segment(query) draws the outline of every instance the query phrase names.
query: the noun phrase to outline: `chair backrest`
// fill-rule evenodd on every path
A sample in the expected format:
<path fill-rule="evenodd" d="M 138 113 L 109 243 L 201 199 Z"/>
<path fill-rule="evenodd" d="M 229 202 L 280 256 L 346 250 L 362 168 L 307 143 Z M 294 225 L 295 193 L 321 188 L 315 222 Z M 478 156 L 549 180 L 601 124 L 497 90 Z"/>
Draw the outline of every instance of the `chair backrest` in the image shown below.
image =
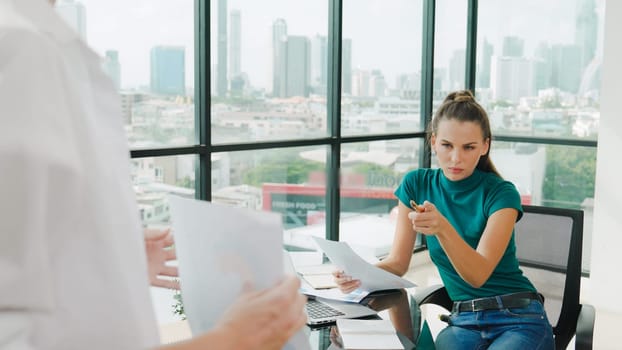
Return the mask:
<path fill-rule="evenodd" d="M 515 239 L 517 250 L 517 256 L 523 271 L 545 298 L 545 308 L 550 321 L 554 328 L 556 348 L 566 348 L 575 332 L 578 314 L 581 308 L 580 301 L 580 289 L 582 258 L 583 215 L 582 210 L 523 205 L 524 214 L 520 221 L 515 225 Z"/>

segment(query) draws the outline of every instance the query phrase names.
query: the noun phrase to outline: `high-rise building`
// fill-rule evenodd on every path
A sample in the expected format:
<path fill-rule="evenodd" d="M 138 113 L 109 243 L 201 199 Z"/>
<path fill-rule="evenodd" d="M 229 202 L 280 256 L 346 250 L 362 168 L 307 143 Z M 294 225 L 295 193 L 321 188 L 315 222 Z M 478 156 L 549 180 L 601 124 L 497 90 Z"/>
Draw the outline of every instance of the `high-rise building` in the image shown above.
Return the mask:
<path fill-rule="evenodd" d="M 105 73 L 109 76 L 114 83 L 117 90 L 120 90 L 121 84 L 121 68 L 118 56 L 118 51 L 114 50 L 106 50 L 103 65 L 103 69 Z"/>
<path fill-rule="evenodd" d="M 507 57 L 524 57 L 524 41 L 522 38 L 514 36 L 507 36 L 503 38 L 502 56 Z"/>
<path fill-rule="evenodd" d="M 493 99 L 507 101 L 515 103 L 519 102 L 520 98 L 533 95 L 531 78 L 532 78 L 531 70 L 532 66 L 530 61 L 523 57 L 493 56 L 491 68 L 491 87 Z"/>
<path fill-rule="evenodd" d="M 217 57 L 217 96 L 226 97 L 228 84 L 227 71 L 227 51 L 228 47 L 227 42 L 227 0 L 218 0 L 218 20 L 217 43 L 218 48 Z"/>
<path fill-rule="evenodd" d="M 478 75 L 476 85 L 479 88 L 490 88 L 490 81 L 491 61 L 493 53 L 493 45 L 484 38 L 481 49 L 481 58 L 480 65 L 478 69 Z"/>
<path fill-rule="evenodd" d="M 230 14 L 229 43 L 229 78 L 231 82 L 240 75 L 241 71 L 241 14 L 239 10 L 232 10 Z"/>
<path fill-rule="evenodd" d="M 533 75 L 534 93 L 536 94 L 540 91 L 552 87 L 552 51 L 550 45 L 545 42 L 539 43 L 534 52 L 533 70 L 532 71 Z"/>
<path fill-rule="evenodd" d="M 55 7 L 57 12 L 81 37 L 83 39 L 86 41 L 86 10 L 84 5 L 80 2 L 73 0 L 62 0 L 57 3 Z"/>
<path fill-rule="evenodd" d="M 586 67 L 596 55 L 597 38 L 598 30 L 598 17 L 596 11 L 596 6 L 594 0 L 582 0 L 577 2 L 577 9 L 575 33 L 575 43 L 580 49 L 580 62 L 581 68 L 583 71 Z"/>
<path fill-rule="evenodd" d="M 371 75 L 369 81 L 369 95 L 373 97 L 384 97 L 386 94 L 387 86 L 386 81 L 384 76 L 380 70 L 372 70 Z"/>
<path fill-rule="evenodd" d="M 561 45 L 557 44 L 552 46 L 552 60 L 551 85 L 558 88 L 563 91 L 573 93 L 578 92 L 583 68 L 581 64 L 582 54 L 582 48 L 576 45 Z"/>
<path fill-rule="evenodd" d="M 308 38 L 304 36 L 288 36 L 286 44 L 286 97 L 297 96 L 308 96 L 310 84 L 309 82 L 310 70 L 310 43 Z"/>
<path fill-rule="evenodd" d="M 368 97 L 370 94 L 370 72 L 366 70 L 355 69 L 352 73 L 352 83 L 351 81 L 352 93 L 351 91 L 352 96 L 363 97 Z"/>
<path fill-rule="evenodd" d="M 342 94 L 352 94 L 352 39 L 343 39 L 342 42 Z"/>
<path fill-rule="evenodd" d="M 287 31 L 287 25 L 284 19 L 280 18 L 274 21 L 272 28 L 272 47 L 273 51 L 272 58 L 272 92 L 273 96 L 283 97 L 286 95 L 285 84 L 286 76 L 285 78 L 286 70 L 286 53 Z"/>
<path fill-rule="evenodd" d="M 463 89 L 465 86 L 465 66 L 466 62 L 465 49 L 458 49 L 453 52 L 450 59 L 449 68 L 449 89 L 454 90 Z"/>
<path fill-rule="evenodd" d="M 176 46 L 156 46 L 151 49 L 150 60 L 150 88 L 153 93 L 167 95 L 185 95 L 185 51 L 184 47 Z"/>
<path fill-rule="evenodd" d="M 311 43 L 311 85 L 315 93 L 324 94 L 326 93 L 327 85 L 327 74 L 328 66 L 327 62 L 328 58 L 327 43 L 327 38 L 316 33 L 316 36 L 312 38 Z"/>

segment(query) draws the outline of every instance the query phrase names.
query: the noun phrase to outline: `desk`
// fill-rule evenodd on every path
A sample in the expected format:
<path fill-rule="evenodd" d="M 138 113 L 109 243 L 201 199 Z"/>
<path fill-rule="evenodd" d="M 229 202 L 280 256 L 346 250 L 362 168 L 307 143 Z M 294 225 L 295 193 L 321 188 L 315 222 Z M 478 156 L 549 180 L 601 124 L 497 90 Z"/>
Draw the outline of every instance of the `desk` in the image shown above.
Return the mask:
<path fill-rule="evenodd" d="M 371 296 L 362 301 L 374 310 L 379 311 L 378 318 L 390 319 L 397 331 L 398 336 L 405 349 L 414 349 L 416 341 L 419 335 L 421 316 L 419 308 L 410 294 L 408 290 L 398 290 L 387 294 Z M 309 335 L 310 344 L 312 350 L 338 349 L 342 349 L 340 339 L 334 325 L 318 328 L 307 327 L 306 331 Z"/>
<path fill-rule="evenodd" d="M 420 333 L 421 311 L 411 295 L 415 290 L 402 290 L 374 293 L 363 300 L 362 303 L 379 312 L 377 318 L 390 319 L 392 322 L 405 349 L 414 349 L 416 340 Z M 309 336 L 312 350 L 338 349 L 342 349 L 339 337 L 336 331 L 336 327 L 334 326 L 314 327 L 307 327 L 305 331 Z M 326 261 L 319 252 L 290 252 L 292 261 L 296 267 L 308 265 L 316 265 Z"/>

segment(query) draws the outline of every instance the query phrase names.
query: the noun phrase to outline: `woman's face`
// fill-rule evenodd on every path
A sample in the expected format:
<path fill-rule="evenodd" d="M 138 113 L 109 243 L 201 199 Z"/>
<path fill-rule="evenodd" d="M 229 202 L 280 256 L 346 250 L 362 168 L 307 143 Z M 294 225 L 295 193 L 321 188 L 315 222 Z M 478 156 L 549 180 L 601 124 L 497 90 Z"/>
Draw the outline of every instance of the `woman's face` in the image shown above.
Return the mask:
<path fill-rule="evenodd" d="M 444 174 L 449 180 L 458 181 L 469 177 L 474 171 L 481 156 L 488 152 L 489 144 L 489 139 L 484 140 L 480 125 L 474 122 L 463 122 L 453 119 L 444 119 L 439 122 L 437 133 L 432 135 L 430 140 L 432 148 L 435 152 L 438 159 L 438 163 Z"/>

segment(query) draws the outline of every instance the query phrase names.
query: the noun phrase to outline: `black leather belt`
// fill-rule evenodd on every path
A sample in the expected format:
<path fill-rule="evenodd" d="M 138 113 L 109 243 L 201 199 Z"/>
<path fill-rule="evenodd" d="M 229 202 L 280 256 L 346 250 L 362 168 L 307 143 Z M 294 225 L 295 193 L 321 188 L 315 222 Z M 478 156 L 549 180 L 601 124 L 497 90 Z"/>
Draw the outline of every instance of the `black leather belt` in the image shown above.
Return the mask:
<path fill-rule="evenodd" d="M 471 312 L 496 309 L 513 308 L 519 308 L 527 306 L 533 300 L 538 300 L 543 303 L 541 295 L 535 292 L 520 292 L 498 296 L 474 299 L 454 302 L 452 312 Z"/>

